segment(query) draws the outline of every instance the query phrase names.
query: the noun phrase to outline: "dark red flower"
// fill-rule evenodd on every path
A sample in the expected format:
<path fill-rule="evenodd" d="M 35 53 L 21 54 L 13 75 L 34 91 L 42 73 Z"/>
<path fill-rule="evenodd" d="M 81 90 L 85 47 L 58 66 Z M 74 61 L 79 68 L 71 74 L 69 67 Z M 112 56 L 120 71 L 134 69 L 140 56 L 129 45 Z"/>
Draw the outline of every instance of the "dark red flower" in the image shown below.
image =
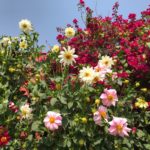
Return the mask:
<path fill-rule="evenodd" d="M 10 136 L 9 136 L 8 132 L 5 132 L 4 134 L 0 136 L 0 147 L 7 145 L 10 140 Z"/>

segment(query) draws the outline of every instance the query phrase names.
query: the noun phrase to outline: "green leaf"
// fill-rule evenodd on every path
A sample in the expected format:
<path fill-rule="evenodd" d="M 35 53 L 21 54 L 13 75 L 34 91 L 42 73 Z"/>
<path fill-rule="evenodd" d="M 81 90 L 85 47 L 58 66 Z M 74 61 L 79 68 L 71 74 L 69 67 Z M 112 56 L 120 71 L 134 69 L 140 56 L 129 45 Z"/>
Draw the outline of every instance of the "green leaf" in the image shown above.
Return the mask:
<path fill-rule="evenodd" d="M 60 97 L 60 102 L 63 104 L 67 104 L 66 98 L 62 97 Z"/>
<path fill-rule="evenodd" d="M 40 121 L 36 121 L 32 123 L 31 130 L 34 131 L 38 131 L 39 129 L 39 125 L 42 123 Z"/>
<path fill-rule="evenodd" d="M 50 101 L 51 105 L 54 106 L 57 101 L 57 99 L 56 98 L 52 98 Z"/>
<path fill-rule="evenodd" d="M 71 107 L 72 109 L 73 103 L 73 102 L 69 102 L 68 105 L 69 110 Z"/>

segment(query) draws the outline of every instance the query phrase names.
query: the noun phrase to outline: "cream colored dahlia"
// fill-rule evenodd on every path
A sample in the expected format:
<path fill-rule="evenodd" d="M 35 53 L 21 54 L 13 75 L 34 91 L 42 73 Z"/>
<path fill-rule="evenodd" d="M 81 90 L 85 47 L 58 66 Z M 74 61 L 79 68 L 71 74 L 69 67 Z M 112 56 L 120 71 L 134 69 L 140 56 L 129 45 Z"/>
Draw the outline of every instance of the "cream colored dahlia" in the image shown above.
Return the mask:
<path fill-rule="evenodd" d="M 87 84 L 92 84 L 93 82 L 93 80 L 95 76 L 94 77 L 95 72 L 93 68 L 88 66 L 89 67 L 84 67 L 82 68 L 84 69 L 80 70 L 79 75 L 80 80 Z"/>
<path fill-rule="evenodd" d="M 23 32 L 28 33 L 33 30 L 33 29 L 32 25 L 30 21 L 26 19 L 24 19 L 19 22 L 19 27 Z"/>
<path fill-rule="evenodd" d="M 26 104 L 20 107 L 21 114 L 21 116 L 23 119 L 27 118 L 28 119 L 32 117 L 32 110 L 29 106 L 29 104 Z"/>
<path fill-rule="evenodd" d="M 75 54 L 73 53 L 75 53 L 75 49 L 70 47 L 69 45 L 68 48 L 63 47 L 65 48 L 63 48 L 64 50 L 65 51 L 61 51 L 59 56 L 58 56 L 60 59 L 60 63 L 63 63 L 65 65 L 72 65 L 74 61 L 75 62 L 76 62 L 75 59 L 75 58 L 79 57 Z"/>
<path fill-rule="evenodd" d="M 106 55 L 107 56 L 102 56 L 101 60 L 99 60 L 99 64 L 103 65 L 107 68 L 111 68 L 111 67 L 114 63 L 113 59 L 110 57 Z"/>
<path fill-rule="evenodd" d="M 75 30 L 71 27 L 69 27 L 65 29 L 65 36 L 69 38 L 73 37 L 75 34 Z"/>
<path fill-rule="evenodd" d="M 52 52 L 56 53 L 60 51 L 60 47 L 58 45 L 54 45 L 51 50 Z"/>

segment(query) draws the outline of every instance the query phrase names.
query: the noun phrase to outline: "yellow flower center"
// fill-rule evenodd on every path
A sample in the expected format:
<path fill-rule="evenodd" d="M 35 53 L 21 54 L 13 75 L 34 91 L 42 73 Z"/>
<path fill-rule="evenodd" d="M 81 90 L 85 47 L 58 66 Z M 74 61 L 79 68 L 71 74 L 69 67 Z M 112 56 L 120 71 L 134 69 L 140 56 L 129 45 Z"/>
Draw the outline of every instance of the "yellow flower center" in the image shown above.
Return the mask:
<path fill-rule="evenodd" d="M 109 62 L 107 60 L 103 63 L 106 65 L 108 65 Z"/>
<path fill-rule="evenodd" d="M 27 28 L 27 25 L 25 24 L 23 24 L 23 28 Z"/>
<path fill-rule="evenodd" d="M 72 55 L 70 53 L 66 53 L 65 56 L 65 58 L 69 60 L 72 59 Z"/>
<path fill-rule="evenodd" d="M 55 118 L 54 117 L 50 117 L 49 121 L 50 123 L 54 123 L 55 122 Z"/>
<path fill-rule="evenodd" d="M 109 101 L 113 101 L 114 97 L 112 95 L 108 95 L 108 99 Z"/>
<path fill-rule="evenodd" d="M 99 77 L 94 77 L 93 82 L 98 82 L 99 81 Z"/>
<path fill-rule="evenodd" d="M 7 137 L 1 137 L 1 139 L 0 139 L 2 143 L 5 143 L 7 141 Z"/>
<path fill-rule="evenodd" d="M 85 72 L 85 77 L 89 77 L 90 75 L 90 73 L 89 72 Z"/>
<path fill-rule="evenodd" d="M 106 112 L 105 111 L 101 111 L 100 114 L 103 118 L 106 118 Z"/>
<path fill-rule="evenodd" d="M 27 115 L 27 111 L 25 110 L 23 110 L 22 113 L 23 116 L 26 116 Z"/>
<path fill-rule="evenodd" d="M 72 35 L 72 31 L 68 31 L 68 35 Z"/>
<path fill-rule="evenodd" d="M 116 126 L 117 132 L 122 132 L 123 128 L 124 127 L 120 124 L 119 124 Z"/>

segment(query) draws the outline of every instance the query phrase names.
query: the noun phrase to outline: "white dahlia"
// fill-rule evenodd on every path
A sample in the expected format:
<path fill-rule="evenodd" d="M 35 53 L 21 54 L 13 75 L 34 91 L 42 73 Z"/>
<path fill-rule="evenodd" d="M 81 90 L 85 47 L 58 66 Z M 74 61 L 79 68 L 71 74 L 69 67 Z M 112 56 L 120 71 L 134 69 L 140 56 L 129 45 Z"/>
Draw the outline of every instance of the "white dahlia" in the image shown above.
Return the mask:
<path fill-rule="evenodd" d="M 65 50 L 63 51 L 61 51 L 59 56 L 58 56 L 60 59 L 60 63 L 63 63 L 65 65 L 72 65 L 74 61 L 75 62 L 76 62 L 75 59 L 76 58 L 79 56 L 73 53 L 75 53 L 75 49 L 70 47 L 69 45 L 68 48 L 64 48 L 66 47 L 62 48 Z"/>
<path fill-rule="evenodd" d="M 19 22 L 19 27 L 23 32 L 28 33 L 33 30 L 33 29 L 32 25 L 30 21 L 26 19 L 24 19 Z"/>

